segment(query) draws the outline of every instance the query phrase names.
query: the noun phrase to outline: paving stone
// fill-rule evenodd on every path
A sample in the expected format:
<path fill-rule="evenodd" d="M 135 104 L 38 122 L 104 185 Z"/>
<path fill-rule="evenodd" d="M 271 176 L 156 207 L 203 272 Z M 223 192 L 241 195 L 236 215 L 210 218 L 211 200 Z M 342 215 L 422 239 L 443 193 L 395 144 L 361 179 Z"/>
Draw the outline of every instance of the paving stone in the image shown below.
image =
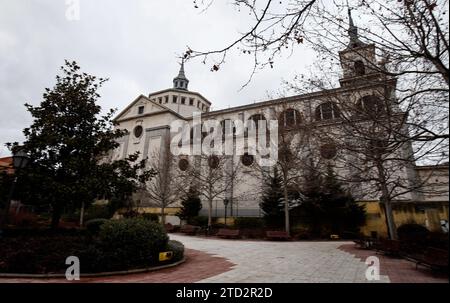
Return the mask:
<path fill-rule="evenodd" d="M 349 242 L 334 241 L 314 242 L 310 241 L 288 242 L 249 241 L 239 240 L 226 240 L 202 237 L 193 237 L 176 234 L 170 234 L 171 239 L 181 241 L 186 247 L 187 262 L 177 267 L 155 272 L 122 276 L 82 279 L 81 283 L 86 282 L 134 282 L 141 283 L 164 282 L 203 282 L 218 283 L 251 282 L 326 283 L 378 283 L 395 282 L 412 283 L 441 282 L 448 283 L 448 277 L 437 276 L 424 269 L 415 270 L 414 263 L 401 259 L 395 259 L 380 255 L 376 255 L 380 261 L 380 281 L 368 281 L 365 276 L 367 266 L 364 262 L 368 256 L 375 255 L 373 251 L 356 249 L 353 243 Z M 30 279 L 0 279 L 0 282 L 67 282 L 63 279 L 50 279 L 46 280 Z"/>

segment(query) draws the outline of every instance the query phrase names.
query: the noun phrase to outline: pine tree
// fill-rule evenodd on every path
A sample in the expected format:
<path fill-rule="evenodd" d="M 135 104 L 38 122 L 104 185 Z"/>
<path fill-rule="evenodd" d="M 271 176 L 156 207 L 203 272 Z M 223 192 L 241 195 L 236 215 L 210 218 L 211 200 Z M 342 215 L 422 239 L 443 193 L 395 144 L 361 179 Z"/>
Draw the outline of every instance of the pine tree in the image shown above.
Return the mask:
<path fill-rule="evenodd" d="M 182 199 L 181 205 L 182 205 L 180 210 L 177 214 L 178 217 L 183 220 L 188 220 L 191 218 L 198 216 L 198 214 L 202 207 L 201 201 L 199 197 L 198 191 L 194 187 L 190 187 L 188 192 L 186 196 Z"/>
<path fill-rule="evenodd" d="M 324 177 L 322 204 L 326 214 L 325 219 L 330 231 L 337 234 L 341 234 L 345 231 L 356 232 L 359 227 L 364 224 L 365 218 L 365 208 L 357 204 L 350 192 L 344 188 L 337 178 L 332 166 L 329 164 L 327 167 L 327 172 L 325 178 Z"/>
<path fill-rule="evenodd" d="M 310 226 L 310 231 L 317 236 L 326 235 L 332 233 L 341 235 L 345 232 L 357 232 L 359 227 L 364 224 L 365 218 L 365 210 L 363 206 L 358 205 L 348 190 L 344 189 L 342 185 L 337 178 L 332 166 L 329 164 L 326 170 L 325 176 L 320 176 L 319 171 L 311 167 L 305 178 L 302 195 L 303 201 L 297 212 L 301 212 L 306 224 Z"/>
<path fill-rule="evenodd" d="M 270 177 L 267 183 L 263 194 L 261 204 L 260 202 L 260 207 L 263 212 L 264 220 L 268 227 L 283 227 L 284 209 L 284 202 L 282 186 L 282 181 L 277 169 L 275 167 L 274 171 L 273 176 Z"/>
<path fill-rule="evenodd" d="M 318 235 L 321 233 L 322 219 L 324 215 L 324 212 L 321 205 L 322 197 L 323 179 L 319 171 L 314 166 L 312 160 L 305 174 L 303 185 L 301 188 L 301 204 L 292 211 L 293 215 L 297 216 L 300 220 L 298 223 L 309 226 L 310 232 L 314 235 Z"/>

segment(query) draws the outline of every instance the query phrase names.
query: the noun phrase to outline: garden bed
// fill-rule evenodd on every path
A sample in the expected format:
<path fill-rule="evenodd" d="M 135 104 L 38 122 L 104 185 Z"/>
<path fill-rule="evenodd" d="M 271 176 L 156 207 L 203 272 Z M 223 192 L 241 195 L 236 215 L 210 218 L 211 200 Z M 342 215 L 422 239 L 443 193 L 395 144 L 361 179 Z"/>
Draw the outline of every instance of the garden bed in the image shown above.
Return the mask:
<path fill-rule="evenodd" d="M 147 271 L 153 268 L 178 262 L 184 259 L 184 246 L 180 242 L 170 241 L 164 229 L 160 224 L 141 219 L 107 220 L 97 231 L 75 230 L 46 231 L 41 230 L 19 231 L 6 231 L 0 241 L 0 274 L 12 273 L 16 274 L 49 275 L 64 275 L 69 265 L 66 265 L 66 258 L 70 256 L 77 256 L 80 261 L 80 271 L 82 275 L 91 274 L 118 272 L 127 272 L 136 270 Z M 159 252 L 173 251 L 173 257 L 167 261 L 159 262 Z"/>
<path fill-rule="evenodd" d="M 135 274 L 150 272 L 174 267 L 180 265 L 186 261 L 186 257 L 183 257 L 181 260 L 170 263 L 167 264 L 144 268 L 128 270 L 120 271 L 107 272 L 91 273 L 83 273 L 79 276 L 83 278 L 113 276 Z M 0 273 L 0 278 L 22 278 L 26 279 L 29 278 L 33 279 L 37 278 L 37 279 L 60 278 L 65 278 L 65 274 L 54 274 L 50 273 L 46 274 L 31 274 L 9 273 Z"/>

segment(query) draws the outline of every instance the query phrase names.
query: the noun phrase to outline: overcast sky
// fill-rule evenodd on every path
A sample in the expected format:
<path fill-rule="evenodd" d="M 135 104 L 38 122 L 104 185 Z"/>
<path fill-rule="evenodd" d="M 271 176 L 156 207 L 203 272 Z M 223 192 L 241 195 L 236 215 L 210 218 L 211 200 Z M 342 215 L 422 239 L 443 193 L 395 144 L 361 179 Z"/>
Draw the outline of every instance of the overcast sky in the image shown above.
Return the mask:
<path fill-rule="evenodd" d="M 52 87 L 55 82 L 55 77 L 65 59 L 77 61 L 84 71 L 100 77 L 110 78 L 101 91 L 101 104 L 103 108 L 116 108 L 120 111 L 139 95 L 172 87 L 172 79 L 178 72 L 177 56 L 186 50 L 187 45 L 197 50 L 207 50 L 223 46 L 237 38 L 249 25 L 252 21 L 247 14 L 237 12 L 230 1 L 216 1 L 204 14 L 194 7 L 192 0 L 80 0 L 80 21 L 70 21 L 66 17 L 68 7 L 65 0 L 0 0 L 0 157 L 10 154 L 3 143 L 23 140 L 22 129 L 30 125 L 32 119 L 23 105 L 26 101 L 34 105 L 39 104 L 45 87 Z M 290 79 L 297 73 L 304 72 L 313 61 L 313 51 L 300 47 L 290 56 L 277 61 L 274 68 L 259 72 L 245 89 L 238 91 L 250 75 L 252 63 L 245 55 L 230 55 L 219 72 L 213 72 L 199 60 L 191 61 L 186 65 L 186 74 L 190 81 L 189 89 L 201 93 L 213 103 L 213 110 L 267 99 L 267 92 L 273 93 L 280 89 L 281 79 Z"/>

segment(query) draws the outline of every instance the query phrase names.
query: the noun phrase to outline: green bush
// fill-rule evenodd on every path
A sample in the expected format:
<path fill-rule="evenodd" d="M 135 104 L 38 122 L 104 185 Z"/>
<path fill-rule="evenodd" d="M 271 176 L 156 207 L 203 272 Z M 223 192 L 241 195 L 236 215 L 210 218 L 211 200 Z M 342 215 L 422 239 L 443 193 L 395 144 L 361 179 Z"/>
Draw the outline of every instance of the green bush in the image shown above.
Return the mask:
<path fill-rule="evenodd" d="M 111 220 L 103 224 L 98 235 L 99 244 L 99 249 L 104 253 L 104 259 L 108 261 L 103 264 L 110 270 L 148 266 L 158 262 L 159 252 L 163 251 L 166 247 L 169 239 L 162 225 L 151 221 L 139 218 L 131 219 Z"/>
<path fill-rule="evenodd" d="M 263 228 L 264 226 L 264 222 L 263 218 L 255 217 L 236 217 L 234 223 L 237 228 L 242 229 L 256 229 Z"/>
<path fill-rule="evenodd" d="M 86 222 L 85 221 L 85 226 L 89 233 L 94 234 L 98 234 L 102 225 L 108 221 L 107 219 L 99 218 L 95 219 L 93 219 Z"/>
<path fill-rule="evenodd" d="M 0 272 L 11 273 L 64 273 L 67 268 L 65 261 L 68 256 L 77 256 L 81 259 L 81 273 L 89 273 L 127 270 L 137 268 L 144 268 L 159 264 L 159 252 L 174 251 L 174 258 L 166 263 L 178 261 L 184 257 L 184 245 L 176 241 L 168 241 L 168 237 L 164 230 L 162 225 L 141 218 L 135 219 L 107 220 L 101 224 L 102 220 L 97 220 L 87 225 L 99 227 L 99 233 L 93 237 L 88 230 L 71 229 L 67 230 L 5 230 L 4 234 L 0 239 Z"/>
<path fill-rule="evenodd" d="M 140 214 L 138 211 L 134 210 L 128 210 L 126 211 L 122 214 L 124 218 L 137 218 L 141 215 Z"/>
<path fill-rule="evenodd" d="M 184 246 L 181 242 L 174 240 L 170 240 L 167 245 L 166 251 L 172 251 L 173 253 L 173 257 L 172 261 L 176 262 L 184 258 Z"/>
<path fill-rule="evenodd" d="M 404 224 L 398 227 L 397 230 L 398 235 L 401 240 L 409 240 L 422 239 L 426 238 L 429 233 L 428 229 L 422 225 L 410 223 L 408 224 Z"/>
<path fill-rule="evenodd" d="M 197 217 L 193 217 L 188 220 L 188 224 L 198 226 L 207 226 L 208 224 L 208 217 L 206 216 L 195 216 Z"/>
<path fill-rule="evenodd" d="M 51 236 L 50 232 L 48 235 L 43 235 L 35 237 L 31 236 L 11 236 L 0 238 L 0 272 L 15 273 L 37 273 L 64 272 L 66 268 L 65 261 L 68 256 L 79 256 L 80 253 L 89 243 L 85 237 L 74 235 L 59 235 L 55 234 Z"/>
<path fill-rule="evenodd" d="M 112 215 L 108 206 L 108 205 L 93 204 L 88 208 L 84 217 L 85 221 L 87 221 L 95 219 L 109 219 L 113 216 Z"/>

